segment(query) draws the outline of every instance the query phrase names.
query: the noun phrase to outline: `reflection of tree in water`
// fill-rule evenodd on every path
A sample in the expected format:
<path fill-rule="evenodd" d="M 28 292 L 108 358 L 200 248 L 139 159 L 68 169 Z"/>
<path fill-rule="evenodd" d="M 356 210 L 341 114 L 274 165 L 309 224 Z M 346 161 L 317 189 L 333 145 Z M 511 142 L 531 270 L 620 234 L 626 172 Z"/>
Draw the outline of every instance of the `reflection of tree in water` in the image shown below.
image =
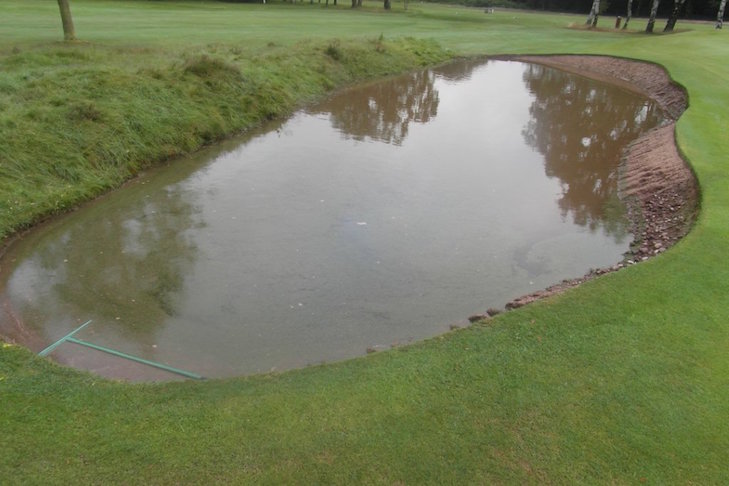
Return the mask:
<path fill-rule="evenodd" d="M 425 123 L 436 116 L 439 102 L 438 93 L 434 86 L 435 74 L 428 70 L 406 75 L 387 81 L 351 90 L 344 94 L 333 98 L 318 107 L 320 112 L 330 113 L 332 126 L 339 131 L 356 140 L 361 141 L 367 137 L 399 145 L 404 141 L 408 134 L 408 128 L 411 121 Z"/>
<path fill-rule="evenodd" d="M 83 318 L 92 317 L 110 324 L 118 322 L 117 328 L 120 333 L 133 336 L 150 335 L 169 315 L 174 315 L 187 269 L 195 259 L 196 247 L 185 235 L 186 230 L 194 226 L 194 208 L 185 198 L 185 194 L 177 187 L 164 189 L 149 198 L 142 198 L 122 211 L 108 210 L 100 217 L 101 207 L 92 208 L 93 217 L 79 220 L 51 244 L 44 246 L 40 253 L 41 265 L 46 272 L 55 276 L 50 283 L 52 291 L 58 301 L 72 306 Z"/>
<path fill-rule="evenodd" d="M 617 202 L 617 169 L 623 149 L 641 133 L 659 124 L 663 117 L 656 105 L 637 95 L 539 65 L 528 65 L 524 74 L 524 81 L 535 98 L 530 108 L 531 119 L 522 132 L 526 142 L 545 156 L 545 173 L 562 181 L 562 195 L 559 204 L 563 214 L 572 213 L 575 223 L 595 229 L 599 221 L 611 235 L 621 236 L 625 231 L 625 224 L 622 218 L 610 218 L 610 213 L 617 211 L 620 206 Z"/>
<path fill-rule="evenodd" d="M 467 59 L 456 62 L 448 63 L 433 69 L 434 73 L 448 81 L 455 82 L 470 79 L 474 71 L 478 67 L 485 66 L 489 63 L 483 59 L 476 58 L 472 59 Z"/>

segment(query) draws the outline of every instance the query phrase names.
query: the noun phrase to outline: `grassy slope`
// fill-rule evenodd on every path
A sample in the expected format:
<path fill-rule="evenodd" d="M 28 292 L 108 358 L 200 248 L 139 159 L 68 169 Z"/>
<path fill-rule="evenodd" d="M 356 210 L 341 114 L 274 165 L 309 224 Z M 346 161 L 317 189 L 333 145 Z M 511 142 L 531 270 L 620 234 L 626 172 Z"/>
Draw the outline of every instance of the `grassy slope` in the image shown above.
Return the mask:
<path fill-rule="evenodd" d="M 725 128 L 729 117 L 721 108 L 729 99 L 726 33 L 691 25 L 692 31 L 672 36 L 619 35 L 568 30 L 562 27 L 581 18 L 503 12 L 487 16 L 477 11 L 411 4 L 410 15 L 286 6 L 248 6 L 228 4 L 85 2 L 73 2 L 79 35 L 93 44 L 77 48 L 100 51 L 95 63 L 114 48 L 124 60 L 114 68 L 135 72 L 122 66 L 180 55 L 183 48 L 200 54 L 208 43 L 239 46 L 244 58 L 266 47 L 270 40 L 287 47 L 302 38 L 371 38 L 378 35 L 429 37 L 459 53 L 592 52 L 647 59 L 663 64 L 690 91 L 691 107 L 678 124 L 678 139 L 701 180 L 704 208 L 695 230 L 673 250 L 649 262 L 594 281 L 567 294 L 500 317 L 487 326 L 477 326 L 407 348 L 334 365 L 271 376 L 213 382 L 134 386 L 106 382 L 39 360 L 24 349 L 6 345 L 0 351 L 0 467 L 4 480 L 68 482 L 188 482 L 253 480 L 271 482 L 512 482 L 729 483 L 725 452 L 729 449 L 729 333 L 727 248 L 729 200 Z M 0 26 L 0 48 L 45 53 L 59 48 L 51 43 L 59 37 L 54 2 L 3 1 L 0 13 L 12 15 L 12 21 Z"/>

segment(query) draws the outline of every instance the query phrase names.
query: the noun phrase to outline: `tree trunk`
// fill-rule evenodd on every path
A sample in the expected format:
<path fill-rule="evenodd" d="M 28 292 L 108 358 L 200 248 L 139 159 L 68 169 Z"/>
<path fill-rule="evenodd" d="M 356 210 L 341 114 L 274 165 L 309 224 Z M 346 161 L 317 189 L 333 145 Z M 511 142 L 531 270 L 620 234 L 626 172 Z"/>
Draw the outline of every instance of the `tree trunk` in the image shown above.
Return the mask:
<path fill-rule="evenodd" d="M 686 0 L 674 0 L 674 7 L 665 27 L 663 32 L 670 32 L 674 30 L 675 25 L 677 21 L 682 8 Z"/>
<path fill-rule="evenodd" d="M 627 29 L 629 21 L 631 20 L 632 14 L 632 4 L 633 0 L 628 0 L 627 5 L 627 10 L 626 19 L 624 24 L 622 28 Z"/>
<path fill-rule="evenodd" d="M 390 10 L 391 8 L 391 0 L 384 0 L 384 9 L 386 10 Z"/>
<path fill-rule="evenodd" d="M 651 8 L 650 15 L 648 23 L 646 27 L 646 33 L 652 33 L 654 29 L 655 20 L 656 20 L 657 11 L 660 1 L 661 0 L 653 0 Z"/>
<path fill-rule="evenodd" d="M 64 40 L 69 41 L 76 40 L 75 30 L 68 0 L 58 0 L 59 8 L 62 21 L 64 36 Z"/>
<path fill-rule="evenodd" d="M 725 9 L 726 3 L 727 0 L 721 0 L 717 16 L 717 21 L 715 27 L 717 29 L 722 29 Z"/>
<path fill-rule="evenodd" d="M 596 27 L 598 21 L 600 4 L 600 0 L 593 0 L 592 7 L 587 19 L 585 25 L 589 25 L 592 27 Z"/>

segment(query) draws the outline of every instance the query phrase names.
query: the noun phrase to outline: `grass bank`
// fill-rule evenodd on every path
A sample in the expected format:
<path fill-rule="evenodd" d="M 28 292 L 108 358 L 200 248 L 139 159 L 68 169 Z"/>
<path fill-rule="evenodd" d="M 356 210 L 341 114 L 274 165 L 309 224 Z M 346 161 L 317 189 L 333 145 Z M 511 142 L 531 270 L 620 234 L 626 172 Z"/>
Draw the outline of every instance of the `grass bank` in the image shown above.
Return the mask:
<path fill-rule="evenodd" d="M 579 31 L 565 28 L 583 17 L 506 12 L 487 15 L 479 10 L 412 4 L 408 13 L 383 14 L 374 3 L 363 12 L 306 5 L 248 5 L 199 2 L 149 2 L 73 1 L 77 28 L 85 43 L 67 47 L 58 43 L 60 25 L 53 2 L 5 0 L 0 7 L 4 23 L 0 26 L 1 170 L 24 158 L 27 164 L 1 177 L 2 191 L 26 187 L 25 205 L 39 204 L 41 176 L 23 172 L 33 165 L 23 150 L 41 159 L 56 150 L 69 165 L 40 164 L 57 195 L 70 190 L 67 204 L 72 204 L 74 187 L 89 182 L 90 194 L 112 185 L 156 157 L 145 158 L 150 143 L 183 151 L 274 113 L 254 103 L 257 96 L 271 96 L 282 113 L 338 84 L 438 60 L 450 52 L 461 54 L 547 53 L 595 53 L 637 58 L 663 64 L 689 91 L 690 107 L 677 126 L 679 144 L 697 172 L 702 188 L 702 212 L 694 230 L 676 247 L 649 262 L 598 279 L 568 293 L 500 316 L 491 322 L 405 348 L 342 363 L 281 374 L 209 382 L 136 385 L 109 382 L 50 364 L 18 346 L 0 345 L 0 470 L 5 483 L 121 482 L 126 483 L 283 482 L 370 483 L 683 483 L 724 484 L 729 482 L 725 451 L 729 450 L 729 267 L 724 260 L 729 251 L 729 168 L 724 127 L 729 126 L 729 115 L 721 108 L 729 99 L 728 33 L 692 23 L 688 32 L 667 36 Z M 87 136 L 132 132 L 129 145 L 112 145 L 100 152 L 82 136 L 68 142 L 32 128 L 46 117 L 88 129 Z M 8 202 L 1 217 L 6 233 L 54 207 L 50 199 L 42 209 L 25 210 Z M 365 62 L 351 66 L 326 53 L 334 38 Z M 120 115 L 139 112 L 160 135 L 153 138 Z M 377 68 L 379 34 L 394 57 Z M 255 116 L 240 113 L 228 94 L 236 92 Z M 6 130 L 19 130 L 36 142 L 7 139 Z M 127 88 L 124 96 L 109 88 L 111 81 Z M 185 129 L 169 135 L 166 120 Z M 72 165 L 82 158 L 89 161 L 88 171 Z M 250 82 L 259 90 L 245 91 Z"/>

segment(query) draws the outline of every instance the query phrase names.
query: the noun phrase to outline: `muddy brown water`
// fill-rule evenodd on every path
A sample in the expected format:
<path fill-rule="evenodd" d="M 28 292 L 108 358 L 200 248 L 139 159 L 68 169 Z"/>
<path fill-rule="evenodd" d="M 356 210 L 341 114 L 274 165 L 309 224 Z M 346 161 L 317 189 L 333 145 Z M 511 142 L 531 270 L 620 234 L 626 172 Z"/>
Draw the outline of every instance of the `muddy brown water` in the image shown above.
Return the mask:
<path fill-rule="evenodd" d="M 73 213 L 41 226 L 10 247 L 0 263 L 0 333 L 39 351 L 91 318 L 93 322 L 77 338 L 215 378 L 294 368 L 352 357 L 444 333 L 452 324 L 467 325 L 466 317 L 556 282 L 620 261 L 632 238 L 616 189 L 618 161 L 626 144 L 664 120 L 656 104 L 635 93 L 547 67 L 508 61 L 466 61 L 347 90 L 286 120 L 142 175 L 127 186 Z M 111 377 L 139 380 L 173 379 L 171 375 L 66 342 L 50 355 L 59 362 Z"/>

